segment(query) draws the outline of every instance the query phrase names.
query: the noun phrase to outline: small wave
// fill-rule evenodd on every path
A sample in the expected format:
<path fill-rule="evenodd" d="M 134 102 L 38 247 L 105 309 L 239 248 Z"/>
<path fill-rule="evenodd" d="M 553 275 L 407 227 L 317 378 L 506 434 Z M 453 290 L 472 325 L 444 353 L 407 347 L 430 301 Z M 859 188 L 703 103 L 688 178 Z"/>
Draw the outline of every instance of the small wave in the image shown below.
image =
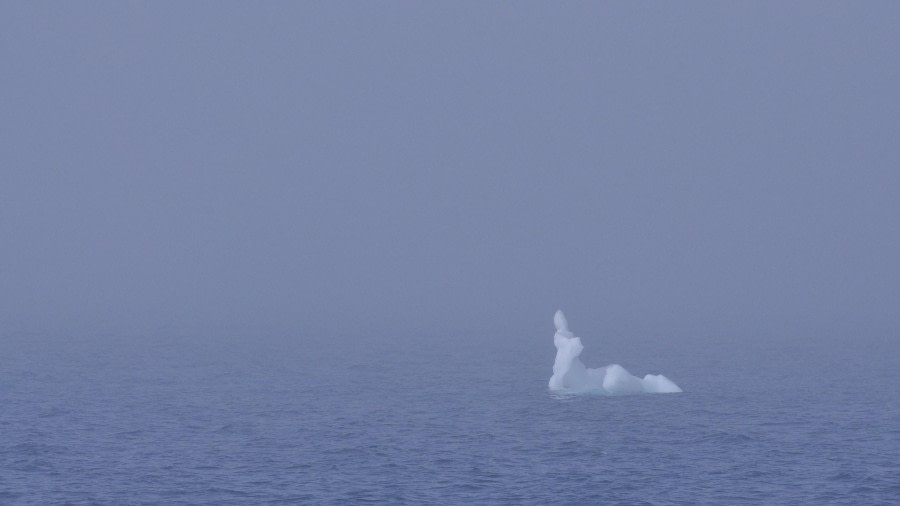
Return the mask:
<path fill-rule="evenodd" d="M 738 444 L 751 442 L 755 439 L 745 434 L 737 433 L 732 433 L 724 431 L 714 431 L 694 438 L 691 442 L 693 444 L 705 443 L 728 444 Z"/>

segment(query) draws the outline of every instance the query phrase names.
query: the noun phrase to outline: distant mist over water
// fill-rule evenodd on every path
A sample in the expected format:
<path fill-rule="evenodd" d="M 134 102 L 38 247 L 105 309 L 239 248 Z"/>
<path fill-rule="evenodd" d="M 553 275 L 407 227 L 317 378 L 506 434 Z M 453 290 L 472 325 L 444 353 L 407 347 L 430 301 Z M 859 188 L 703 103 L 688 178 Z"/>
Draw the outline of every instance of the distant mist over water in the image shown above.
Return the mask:
<path fill-rule="evenodd" d="M 898 384 L 900 345 L 900 113 L 900 2 L 783 2 L 723 3 L 224 2 L 0 2 L 0 460 L 0 504 L 558 504 L 889 504 L 900 496 Z M 572 331 L 549 320 L 558 307 L 570 315 Z"/>

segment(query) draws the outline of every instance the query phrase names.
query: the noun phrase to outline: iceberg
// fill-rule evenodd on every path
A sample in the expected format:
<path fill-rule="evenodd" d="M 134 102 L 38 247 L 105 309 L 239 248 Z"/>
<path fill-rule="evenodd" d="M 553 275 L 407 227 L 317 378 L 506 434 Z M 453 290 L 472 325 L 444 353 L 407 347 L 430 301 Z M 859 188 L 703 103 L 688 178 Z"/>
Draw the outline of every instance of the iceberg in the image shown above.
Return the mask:
<path fill-rule="evenodd" d="M 644 393 L 677 393 L 683 391 L 676 384 L 664 376 L 647 374 L 643 379 L 632 375 L 622 365 L 614 364 L 599 368 L 586 368 L 578 357 L 583 349 L 581 338 L 576 336 L 569 330 L 566 318 L 562 311 L 558 310 L 554 316 L 555 327 L 554 344 L 557 349 L 557 353 L 553 367 L 553 374 L 549 382 L 549 390 L 573 393 L 596 393 L 610 395 L 618 395 Z"/>

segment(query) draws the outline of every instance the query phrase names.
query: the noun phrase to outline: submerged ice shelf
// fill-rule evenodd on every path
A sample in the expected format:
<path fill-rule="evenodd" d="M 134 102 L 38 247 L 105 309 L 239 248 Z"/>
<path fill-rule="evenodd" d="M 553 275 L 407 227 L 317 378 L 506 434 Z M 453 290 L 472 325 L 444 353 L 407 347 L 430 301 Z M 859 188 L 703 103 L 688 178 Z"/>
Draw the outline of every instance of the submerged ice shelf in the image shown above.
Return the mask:
<path fill-rule="evenodd" d="M 563 313 L 560 309 L 554 316 L 555 330 L 554 343 L 557 349 L 557 353 L 549 386 L 550 390 L 577 393 L 626 394 L 643 393 L 676 393 L 682 391 L 676 384 L 664 376 L 647 374 L 643 379 L 632 375 L 622 366 L 615 364 L 599 368 L 586 368 L 578 357 L 583 349 L 581 339 L 569 331 L 567 321 Z"/>

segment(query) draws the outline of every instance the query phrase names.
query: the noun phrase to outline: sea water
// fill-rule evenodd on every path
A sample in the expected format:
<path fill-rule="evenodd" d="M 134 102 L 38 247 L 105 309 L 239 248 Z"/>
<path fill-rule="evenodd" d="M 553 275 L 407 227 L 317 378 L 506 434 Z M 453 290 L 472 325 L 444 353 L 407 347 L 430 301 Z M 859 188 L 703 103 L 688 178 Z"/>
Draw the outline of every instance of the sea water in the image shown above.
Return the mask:
<path fill-rule="evenodd" d="M 206 338 L 162 332 L 130 337 L 5 334 L 0 341 L 0 504 L 438 504 L 896 504 L 900 499 L 900 372 L 897 342 L 890 336 L 839 336 L 822 345 L 815 337 L 757 340 L 712 336 L 691 340 L 648 337 L 627 342 L 584 329 L 585 363 L 618 363 L 632 371 L 662 372 L 683 390 L 683 394 L 577 395 L 548 389 L 555 352 L 551 327 L 528 335 L 494 335 L 487 339 L 467 335 L 323 336 L 253 334 Z"/>

